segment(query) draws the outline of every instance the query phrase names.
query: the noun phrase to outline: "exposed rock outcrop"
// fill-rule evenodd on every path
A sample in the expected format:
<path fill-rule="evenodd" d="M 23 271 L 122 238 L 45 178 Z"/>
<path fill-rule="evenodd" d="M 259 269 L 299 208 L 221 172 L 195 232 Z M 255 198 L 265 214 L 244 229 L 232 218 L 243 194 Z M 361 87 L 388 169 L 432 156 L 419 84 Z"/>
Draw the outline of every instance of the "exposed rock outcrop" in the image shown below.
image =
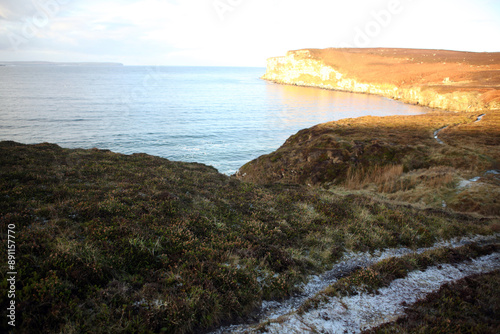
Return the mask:
<path fill-rule="evenodd" d="M 457 111 L 474 111 L 500 108 L 500 53 L 476 53 L 430 50 L 382 49 L 307 49 L 288 52 L 286 56 L 268 59 L 266 73 L 262 79 L 278 83 L 307 86 L 351 92 L 374 94 L 405 102 L 439 109 Z"/>

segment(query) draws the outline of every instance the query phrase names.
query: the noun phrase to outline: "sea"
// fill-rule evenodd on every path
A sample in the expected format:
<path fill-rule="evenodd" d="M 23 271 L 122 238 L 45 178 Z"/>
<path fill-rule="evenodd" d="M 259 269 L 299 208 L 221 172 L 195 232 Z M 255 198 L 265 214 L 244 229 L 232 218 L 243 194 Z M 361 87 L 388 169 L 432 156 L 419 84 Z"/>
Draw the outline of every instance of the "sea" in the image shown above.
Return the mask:
<path fill-rule="evenodd" d="M 107 66 L 19 66 L 0 66 L 0 140 L 9 140 L 29 144 L 46 142 L 55 143 L 66 148 L 98 148 L 126 154 L 145 153 L 176 161 L 197 162 L 213 166 L 222 173 L 231 175 L 247 162 L 277 149 L 292 135 L 300 130 L 320 123 L 363 116 L 415 115 L 427 112 L 426 108 L 405 104 L 382 97 L 311 88 L 275 84 L 260 79 L 266 68 L 224 67 Z"/>

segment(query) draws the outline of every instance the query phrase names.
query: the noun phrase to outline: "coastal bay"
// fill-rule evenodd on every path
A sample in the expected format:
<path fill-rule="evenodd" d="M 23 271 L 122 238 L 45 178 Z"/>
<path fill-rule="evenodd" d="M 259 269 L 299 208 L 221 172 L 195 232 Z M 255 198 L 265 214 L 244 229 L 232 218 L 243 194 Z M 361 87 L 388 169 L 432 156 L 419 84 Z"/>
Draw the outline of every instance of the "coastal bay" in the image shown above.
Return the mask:
<path fill-rule="evenodd" d="M 386 292 L 396 286 L 409 289 L 422 280 L 463 273 L 480 275 L 462 284 L 463 289 L 473 289 L 477 303 L 494 303 L 495 289 L 491 284 L 477 285 L 474 281 L 498 281 L 498 235 L 500 223 L 498 211 L 500 115 L 492 103 L 490 107 L 467 112 L 431 111 L 412 116 L 358 117 L 323 123 L 298 131 L 279 148 L 242 166 L 238 174 L 230 177 L 205 164 L 176 161 L 143 153 L 125 154 L 97 148 L 67 148 L 51 143 L 30 144 L 7 141 L 0 142 L 0 206 L 3 235 L 15 233 L 16 303 L 16 325 L 21 331 L 114 333 L 124 331 L 150 333 L 238 332 L 240 328 L 220 325 L 243 323 L 242 332 L 270 332 L 291 328 L 298 322 L 328 326 L 338 310 L 325 307 L 325 300 L 334 305 L 355 305 L 356 295 L 366 298 L 375 293 L 399 300 Z M 477 307 L 469 318 L 455 324 L 464 330 L 495 328 L 495 313 Z M 439 326 L 461 315 L 460 309 L 468 306 L 469 298 L 465 291 L 439 322 L 428 326 Z M 428 290 L 458 291 L 443 280 Z M 370 323 L 392 325 L 393 313 Z M 7 308 L 10 296 L 2 295 L 0 305 Z M 445 298 L 434 294 L 427 303 Z M 276 310 L 285 313 L 265 318 Z M 2 275 L 10 271 L 3 262 Z M 458 274 L 449 283 L 466 275 Z M 6 276 L 2 284 L 7 289 Z"/>

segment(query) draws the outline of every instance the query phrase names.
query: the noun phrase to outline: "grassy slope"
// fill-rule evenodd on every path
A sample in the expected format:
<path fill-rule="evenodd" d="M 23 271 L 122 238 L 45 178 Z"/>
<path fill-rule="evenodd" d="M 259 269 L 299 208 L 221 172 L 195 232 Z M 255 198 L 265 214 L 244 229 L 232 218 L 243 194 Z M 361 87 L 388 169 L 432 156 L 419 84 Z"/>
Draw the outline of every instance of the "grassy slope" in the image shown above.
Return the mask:
<path fill-rule="evenodd" d="M 403 246 L 413 247 L 430 245 L 437 240 L 473 233 L 487 234 L 499 228 L 496 221 L 436 210 L 419 210 L 407 205 L 391 204 L 360 195 L 336 195 L 329 191 L 301 186 L 270 185 L 262 186 L 243 182 L 220 174 L 213 168 L 198 164 L 180 163 L 146 155 L 122 155 L 100 150 L 68 150 L 51 144 L 29 145 L 3 141 L 0 145 L 0 213 L 2 238 L 6 239 L 6 225 L 15 223 L 18 273 L 17 296 L 18 332 L 41 332 L 91 333 L 107 332 L 161 332 L 183 333 L 212 327 L 222 322 L 247 316 L 262 299 L 282 298 L 293 292 L 306 275 L 325 270 L 347 251 Z M 5 310 L 8 297 L 2 293 L 0 305 Z M 6 261 L 2 261 L 1 276 L 7 272 Z M 1 289 L 6 288 L 6 279 L 2 277 Z"/>
<path fill-rule="evenodd" d="M 500 212 L 500 184 L 498 178 L 491 175 L 481 180 L 481 185 L 462 189 L 457 188 L 459 181 L 476 176 L 484 176 L 484 171 L 500 168 L 500 112 L 490 110 L 481 122 L 475 122 L 479 114 L 434 112 L 415 116 L 365 117 L 321 124 L 301 131 L 291 137 L 276 151 L 253 160 L 240 169 L 239 177 L 244 180 L 263 184 L 276 182 L 318 185 L 354 190 L 364 189 L 372 194 L 381 194 L 387 198 L 441 207 L 443 200 L 453 209 L 497 216 Z M 434 131 L 447 126 L 438 136 L 445 144 L 439 144 L 434 138 Z"/>

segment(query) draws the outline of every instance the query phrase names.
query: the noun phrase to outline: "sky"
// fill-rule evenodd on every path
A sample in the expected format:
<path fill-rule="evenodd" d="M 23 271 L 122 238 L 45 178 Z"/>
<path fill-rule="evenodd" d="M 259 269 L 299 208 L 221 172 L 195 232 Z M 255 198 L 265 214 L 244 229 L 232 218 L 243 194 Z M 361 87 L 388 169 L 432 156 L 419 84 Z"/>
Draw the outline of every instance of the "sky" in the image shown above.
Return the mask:
<path fill-rule="evenodd" d="M 120 62 L 129 65 L 215 66 L 253 66 L 264 67 L 267 58 L 282 55 L 287 51 L 306 48 L 349 47 L 391 47 L 437 49 L 483 52 L 500 52 L 500 0 L 265 0 L 0 0 L 0 61 Z"/>

